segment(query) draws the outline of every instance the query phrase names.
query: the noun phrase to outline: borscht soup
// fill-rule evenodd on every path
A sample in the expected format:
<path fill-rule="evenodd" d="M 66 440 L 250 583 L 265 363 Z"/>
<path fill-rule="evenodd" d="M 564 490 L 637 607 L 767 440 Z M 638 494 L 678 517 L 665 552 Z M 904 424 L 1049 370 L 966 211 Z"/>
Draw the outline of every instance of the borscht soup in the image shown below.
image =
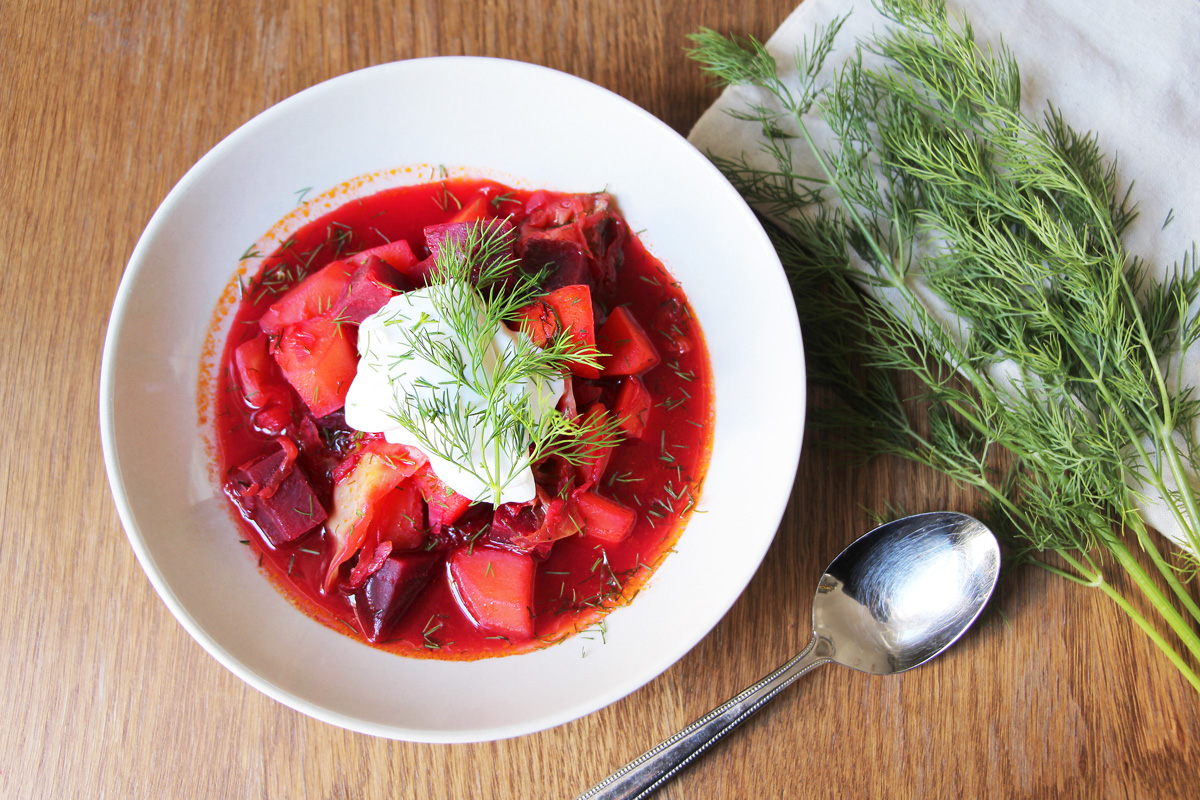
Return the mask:
<path fill-rule="evenodd" d="M 454 659 L 500 656 L 544 647 L 602 623 L 607 611 L 630 602 L 676 543 L 700 496 L 713 438 L 713 388 L 704 336 L 682 288 L 642 244 L 609 194 L 516 189 L 488 179 L 448 178 L 367 193 L 306 222 L 269 253 L 248 252 L 215 380 L 203 387 L 215 432 L 216 469 L 245 546 L 270 581 L 298 608 L 333 629 L 401 655 Z"/>

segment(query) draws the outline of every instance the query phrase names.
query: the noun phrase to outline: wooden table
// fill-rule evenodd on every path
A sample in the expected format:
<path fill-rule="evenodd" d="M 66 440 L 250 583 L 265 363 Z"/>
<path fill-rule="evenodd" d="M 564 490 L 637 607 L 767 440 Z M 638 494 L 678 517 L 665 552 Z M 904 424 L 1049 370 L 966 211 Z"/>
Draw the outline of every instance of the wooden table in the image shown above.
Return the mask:
<path fill-rule="evenodd" d="M 915 468 L 886 462 L 853 468 L 809 443 L 778 538 L 747 592 L 709 637 L 660 678 L 621 702 L 569 725 L 514 740 L 460 747 L 407 744 L 350 733 L 307 718 L 243 685 L 191 640 L 153 592 L 124 537 L 105 479 L 97 427 L 97 385 L 105 320 L 126 260 L 154 208 L 189 166 L 229 131 L 275 102 L 324 79 L 377 63 L 425 55 L 475 54 L 528 60 L 576 74 L 616 91 L 685 132 L 716 94 L 684 54 L 685 34 L 703 25 L 767 38 L 795 0 L 662 0 L 351 3 L 323 0 L 200 2 L 7 0 L 0 8 L 0 198 L 9 221 L 2 232 L 0 391 L 8 427 L 0 445 L 0 575 L 5 576 L 0 625 L 0 797 L 568 798 L 762 675 L 805 644 L 815 581 L 828 560 L 868 524 L 866 509 L 970 508 L 970 498 Z M 992 613 L 942 660 L 908 674 L 882 679 L 828 667 L 806 678 L 661 793 L 663 798 L 836 797 L 1195 797 L 1200 776 L 1200 699 L 1104 597 L 1029 568 L 1007 577 Z"/>

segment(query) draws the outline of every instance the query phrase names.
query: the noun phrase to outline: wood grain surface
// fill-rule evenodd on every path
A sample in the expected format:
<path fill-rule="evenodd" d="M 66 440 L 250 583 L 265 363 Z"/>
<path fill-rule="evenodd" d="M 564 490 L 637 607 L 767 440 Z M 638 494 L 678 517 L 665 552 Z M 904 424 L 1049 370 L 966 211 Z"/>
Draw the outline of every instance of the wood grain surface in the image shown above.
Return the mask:
<path fill-rule="evenodd" d="M 620 93 L 685 133 L 716 93 L 684 56 L 685 35 L 702 25 L 767 38 L 796 0 L 561 0 L 362 2 L 331 0 L 94 0 L 0 0 L 0 202 L 9 222 L 0 229 L 0 398 L 7 426 L 0 443 L 0 770 L 0 798 L 568 798 L 761 676 L 804 646 L 816 579 L 829 559 L 890 504 L 912 511 L 971 507 L 971 499 L 914 467 L 886 462 L 854 468 L 809 442 L 777 540 L 747 592 L 707 639 L 657 680 L 611 707 L 542 734 L 480 745 L 438 746 L 393 742 L 347 732 L 296 713 L 244 685 L 193 642 L 154 593 L 125 538 L 105 479 L 97 421 L 100 354 L 111 302 L 131 249 L 156 206 L 192 163 L 229 132 L 263 109 L 319 81 L 369 65 L 418 56 L 468 54 L 522 59 L 573 73 Z M 943 658 L 919 670 L 882 680 L 830 666 L 813 672 L 661 793 L 662 798 L 1174 798 L 1195 797 L 1200 783 L 1200 699 L 1102 595 L 1033 570 L 1008 575 L 988 616 Z"/>

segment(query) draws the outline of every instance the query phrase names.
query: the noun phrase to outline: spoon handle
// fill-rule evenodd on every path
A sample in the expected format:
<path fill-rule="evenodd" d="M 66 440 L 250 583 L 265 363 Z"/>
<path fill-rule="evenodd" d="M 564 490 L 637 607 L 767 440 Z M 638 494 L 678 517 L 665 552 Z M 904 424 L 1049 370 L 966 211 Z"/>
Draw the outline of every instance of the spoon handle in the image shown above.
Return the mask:
<path fill-rule="evenodd" d="M 829 646 L 817 647 L 820 638 L 815 634 L 807 647 L 798 655 L 745 691 L 713 710 L 616 771 L 581 796 L 576 800 L 642 800 L 658 789 L 714 743 L 757 711 L 777 694 L 810 669 L 833 660 Z"/>

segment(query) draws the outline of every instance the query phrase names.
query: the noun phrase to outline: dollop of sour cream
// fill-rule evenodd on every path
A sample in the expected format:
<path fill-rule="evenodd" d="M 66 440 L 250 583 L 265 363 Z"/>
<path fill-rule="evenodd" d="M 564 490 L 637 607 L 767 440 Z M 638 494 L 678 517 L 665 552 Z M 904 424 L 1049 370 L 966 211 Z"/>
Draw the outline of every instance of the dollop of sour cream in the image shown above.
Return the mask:
<path fill-rule="evenodd" d="M 500 409 L 498 415 L 509 414 L 509 422 L 486 415 L 487 399 L 472 388 L 472 383 L 494 384 L 497 371 L 514 358 L 521 346 L 530 346 L 525 335 L 500 323 L 477 364 L 466 344 L 439 312 L 438 293 L 443 291 L 441 307 L 457 308 L 457 313 L 477 314 L 482 328 L 483 312 L 475 293 L 461 283 L 448 282 L 399 294 L 360 324 L 358 336 L 359 365 L 346 397 L 345 416 L 347 424 L 358 431 L 383 433 L 388 442 L 415 447 L 425 452 L 436 475 L 456 492 L 477 501 L 500 503 L 533 501 L 536 491 L 532 470 L 527 462 L 530 442 L 512 435 L 511 411 Z M 564 380 L 523 379 L 502 386 L 503 404 L 526 404 L 536 420 L 556 406 L 564 391 Z M 426 447 L 414 433 L 398 421 L 401 409 L 409 409 L 410 417 L 418 417 L 413 409 L 420 405 L 442 408 L 446 419 L 470 426 L 470 430 L 447 434 L 455 426 L 425 419 L 423 429 L 432 447 Z M 428 357 L 442 347 L 441 353 L 457 352 L 473 377 L 466 381 L 447 367 L 446 356 Z M 451 460 L 428 450 L 433 449 L 456 456 Z M 472 444 L 467 452 L 458 444 L 466 440 Z M 498 424 L 505 435 L 495 437 Z M 497 499 L 494 485 L 502 488 Z"/>

